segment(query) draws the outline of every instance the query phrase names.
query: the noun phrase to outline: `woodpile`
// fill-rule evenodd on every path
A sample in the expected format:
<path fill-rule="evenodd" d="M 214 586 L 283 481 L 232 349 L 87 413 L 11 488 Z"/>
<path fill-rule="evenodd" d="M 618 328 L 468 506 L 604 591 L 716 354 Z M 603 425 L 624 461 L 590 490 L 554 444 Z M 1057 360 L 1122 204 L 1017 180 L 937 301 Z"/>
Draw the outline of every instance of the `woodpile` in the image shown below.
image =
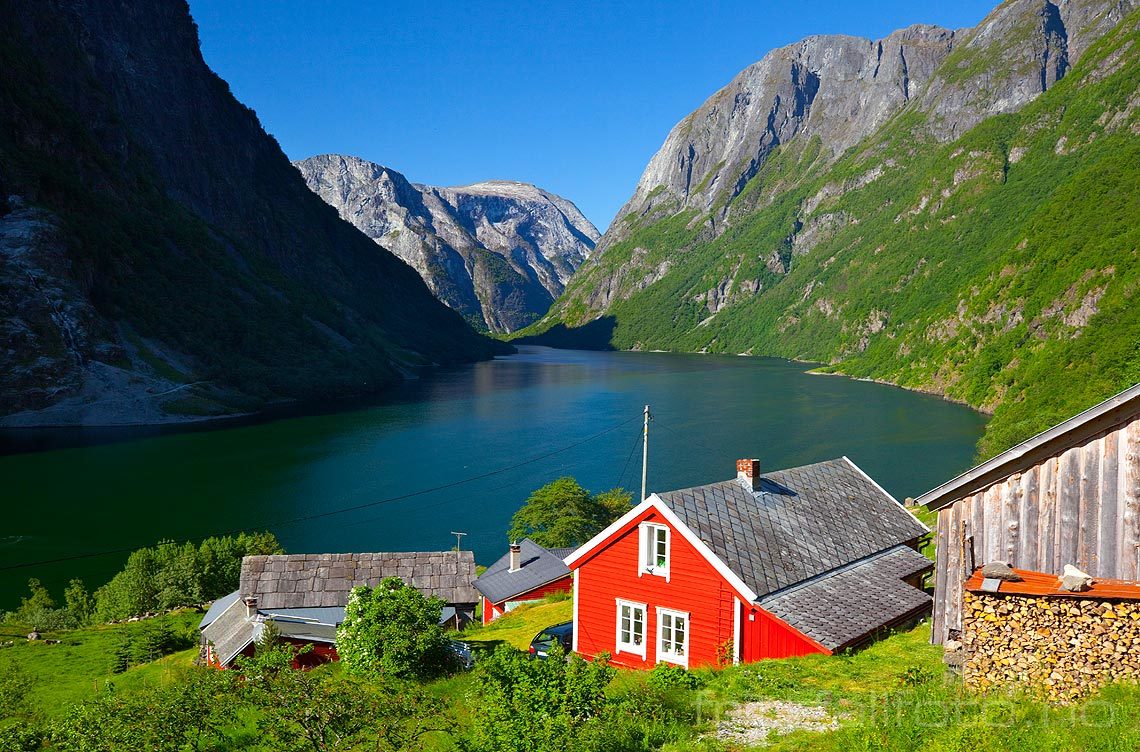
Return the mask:
<path fill-rule="evenodd" d="M 1051 701 L 1066 703 L 1085 697 L 1106 684 L 1117 681 L 1140 681 L 1140 601 L 1115 601 L 1090 598 L 1065 598 L 965 592 L 963 615 L 962 649 L 964 653 L 963 678 L 966 685 L 981 690 L 1002 687 L 1024 689 L 1041 694 Z"/>

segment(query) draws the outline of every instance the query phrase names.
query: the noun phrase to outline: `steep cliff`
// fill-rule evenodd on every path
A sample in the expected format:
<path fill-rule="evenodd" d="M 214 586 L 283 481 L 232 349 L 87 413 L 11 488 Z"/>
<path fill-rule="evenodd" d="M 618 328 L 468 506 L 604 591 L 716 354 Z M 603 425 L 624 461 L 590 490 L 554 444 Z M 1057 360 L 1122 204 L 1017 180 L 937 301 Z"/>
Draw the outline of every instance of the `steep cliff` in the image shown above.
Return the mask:
<path fill-rule="evenodd" d="M 986 455 L 1140 379 L 1140 307 L 1132 301 L 1140 282 L 1136 217 L 1140 215 L 1140 15 L 1133 0 L 1010 0 L 993 11 L 977 28 L 953 31 L 916 25 L 879 41 L 817 36 L 766 55 L 676 126 L 647 167 L 633 196 L 547 316 L 525 333 L 564 344 L 767 354 L 822 361 L 834 370 L 936 392 L 996 413 L 980 451 Z"/>
<path fill-rule="evenodd" d="M 488 357 L 497 349 L 432 297 L 415 272 L 342 220 L 310 190 L 251 111 L 240 104 L 200 57 L 196 27 L 183 0 L 46 0 L 34 3 L 0 0 L 0 185 L 0 413 L 8 424 L 149 422 L 253 409 L 273 400 L 321 398 L 371 392 L 403 376 L 411 365 Z"/>
<path fill-rule="evenodd" d="M 478 327 L 502 333 L 517 330 L 544 314 L 576 268 L 588 257 L 599 237 L 598 231 L 571 202 L 527 183 L 489 181 L 466 186 L 445 188 L 411 184 L 400 172 L 351 156 L 323 155 L 296 162 L 309 187 L 356 227 L 414 267 L 437 297 Z"/>

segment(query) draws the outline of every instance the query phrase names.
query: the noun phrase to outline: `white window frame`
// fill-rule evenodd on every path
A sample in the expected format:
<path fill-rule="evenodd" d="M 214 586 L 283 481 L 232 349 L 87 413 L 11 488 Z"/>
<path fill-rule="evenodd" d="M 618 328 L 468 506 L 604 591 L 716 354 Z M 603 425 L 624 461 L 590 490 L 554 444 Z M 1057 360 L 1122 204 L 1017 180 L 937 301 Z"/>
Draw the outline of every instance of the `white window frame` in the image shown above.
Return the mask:
<path fill-rule="evenodd" d="M 657 661 L 673 663 L 687 668 L 690 650 L 691 622 L 689 613 L 665 608 L 657 608 Z M 675 645 L 672 650 L 667 650 L 665 644 L 665 628 L 664 623 L 667 617 L 671 622 L 670 630 L 671 636 L 675 636 L 675 619 L 684 619 L 684 639 L 681 644 L 682 650 L 678 652 Z"/>
<path fill-rule="evenodd" d="M 615 637 L 615 655 L 625 652 L 645 658 L 648 639 L 647 619 L 648 609 L 646 604 L 618 598 L 616 602 Z M 632 640 L 634 634 L 633 625 L 634 621 L 633 616 L 634 610 L 641 610 L 642 637 L 640 647 L 632 642 L 626 643 L 622 641 L 622 607 L 630 607 L 630 635 Z"/>
<path fill-rule="evenodd" d="M 668 583 L 670 575 L 671 547 L 671 530 L 669 526 L 661 523 L 646 522 L 639 524 L 638 569 L 638 576 L 645 574 L 651 574 L 664 577 Z M 665 557 L 665 565 L 659 566 L 655 562 L 657 555 L 656 549 L 659 531 L 664 531 Z"/>

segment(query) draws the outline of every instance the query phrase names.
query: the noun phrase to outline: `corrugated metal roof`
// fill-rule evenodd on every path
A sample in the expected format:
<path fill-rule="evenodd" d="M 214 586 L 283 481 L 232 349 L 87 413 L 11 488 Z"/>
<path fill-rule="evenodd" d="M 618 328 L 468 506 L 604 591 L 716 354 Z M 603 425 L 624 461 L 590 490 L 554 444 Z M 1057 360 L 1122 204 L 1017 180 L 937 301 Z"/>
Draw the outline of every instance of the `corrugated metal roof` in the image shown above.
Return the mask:
<path fill-rule="evenodd" d="M 336 626 L 345 620 L 345 608 L 338 606 L 332 607 L 294 608 L 260 609 L 259 613 L 277 620 L 289 620 Z"/>
<path fill-rule="evenodd" d="M 934 563 L 908 546 L 900 545 L 761 598 L 758 605 L 834 652 L 861 644 L 886 626 L 918 615 L 931 608 L 932 599 L 924 592 L 906 583 L 902 579 L 930 569 Z"/>
<path fill-rule="evenodd" d="M 214 654 L 222 665 L 227 665 L 247 646 L 256 639 L 256 623 L 247 617 L 246 608 L 242 602 L 235 600 L 210 624 L 202 630 L 203 637 L 214 646 Z"/>
<path fill-rule="evenodd" d="M 767 473 L 755 491 L 737 479 L 657 495 L 758 598 L 923 536 L 929 530 L 845 457 L 810 465 Z"/>
<path fill-rule="evenodd" d="M 527 538 L 520 542 L 520 570 L 513 572 L 509 571 L 510 557 L 508 553 L 491 565 L 473 584 L 491 602 L 497 604 L 569 575 L 570 571 L 562 559 L 575 549 L 556 549 L 548 550 Z"/>
<path fill-rule="evenodd" d="M 1123 580 L 1094 578 L 1089 589 L 1081 592 L 1064 591 L 1059 588 L 1060 579 L 1058 575 L 1028 570 L 1014 569 L 1013 571 L 1023 579 L 1019 582 L 1001 581 L 997 593 L 1004 595 L 1019 595 L 1037 597 L 1119 600 L 1140 601 L 1140 582 Z M 982 585 L 983 579 L 980 566 L 965 584 L 964 589 L 973 592 L 983 592 Z"/>
<path fill-rule="evenodd" d="M 203 629 L 214 621 L 231 605 L 236 602 L 239 598 L 240 591 L 235 591 L 216 600 L 210 606 L 199 625 L 199 629 Z"/>
<path fill-rule="evenodd" d="M 440 597 L 448 604 L 475 604 L 480 598 L 472 584 L 475 578 L 475 563 L 472 551 L 410 552 L 247 556 L 242 561 L 240 590 L 242 597 L 257 597 L 259 610 L 345 606 L 350 589 L 359 585 L 375 586 L 386 577 L 397 576 L 426 595 Z"/>

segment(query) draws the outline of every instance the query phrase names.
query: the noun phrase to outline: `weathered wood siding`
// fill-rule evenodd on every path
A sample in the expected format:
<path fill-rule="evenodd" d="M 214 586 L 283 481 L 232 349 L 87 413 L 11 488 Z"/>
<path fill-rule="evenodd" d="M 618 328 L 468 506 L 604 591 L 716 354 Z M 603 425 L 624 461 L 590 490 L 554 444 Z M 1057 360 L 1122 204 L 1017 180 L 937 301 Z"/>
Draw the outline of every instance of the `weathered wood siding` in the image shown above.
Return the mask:
<path fill-rule="evenodd" d="M 941 642 L 962 625 L 963 584 L 975 567 L 993 560 L 1007 561 L 1016 568 L 1059 573 L 1070 562 L 1094 576 L 1132 580 L 1140 579 L 1140 417 L 1127 422 L 939 510 L 937 529 L 937 559 L 933 641 Z"/>

